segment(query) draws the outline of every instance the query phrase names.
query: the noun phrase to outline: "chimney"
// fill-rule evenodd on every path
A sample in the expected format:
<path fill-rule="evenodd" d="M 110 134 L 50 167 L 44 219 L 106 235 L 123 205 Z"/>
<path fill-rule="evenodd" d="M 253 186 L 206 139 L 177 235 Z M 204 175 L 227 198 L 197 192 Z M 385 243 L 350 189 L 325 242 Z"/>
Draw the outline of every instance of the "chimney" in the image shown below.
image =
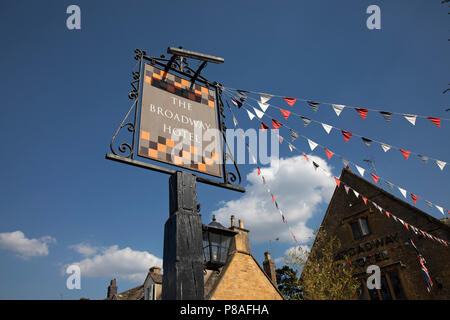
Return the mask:
<path fill-rule="evenodd" d="M 229 229 L 233 231 L 238 232 L 233 239 L 231 244 L 230 247 L 230 253 L 234 250 L 249 254 L 251 253 L 249 235 L 249 231 L 250 230 L 244 229 L 244 224 L 242 219 L 239 219 L 239 227 L 235 226 L 235 220 L 234 216 L 232 216 L 231 221 L 231 226 Z"/>
<path fill-rule="evenodd" d="M 114 280 L 111 280 L 109 287 L 108 285 L 107 298 L 112 298 L 114 294 L 115 295 L 117 294 L 117 290 L 116 279 L 112 279 Z"/>
<path fill-rule="evenodd" d="M 161 274 L 161 268 L 159 267 L 153 266 L 155 267 L 151 267 L 149 270 L 151 274 L 157 274 L 157 275 Z"/>
<path fill-rule="evenodd" d="M 264 255 L 265 255 L 265 259 L 263 263 L 263 267 L 265 272 L 271 280 L 276 287 L 277 285 L 276 274 L 275 269 L 275 265 L 273 261 L 272 262 L 270 254 L 269 252 L 265 252 Z"/>

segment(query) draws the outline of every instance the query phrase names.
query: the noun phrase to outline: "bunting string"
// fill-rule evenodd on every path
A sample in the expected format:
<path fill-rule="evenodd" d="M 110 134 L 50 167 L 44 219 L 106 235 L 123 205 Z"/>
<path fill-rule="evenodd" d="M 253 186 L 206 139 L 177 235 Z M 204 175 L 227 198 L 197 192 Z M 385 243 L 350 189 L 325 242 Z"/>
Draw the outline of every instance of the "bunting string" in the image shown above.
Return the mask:
<path fill-rule="evenodd" d="M 301 118 L 304 126 L 308 126 L 309 123 L 313 122 L 321 125 L 328 135 L 332 129 L 339 131 L 343 134 L 346 143 L 353 136 L 360 137 L 363 143 L 368 147 L 370 147 L 372 143 L 376 143 L 380 145 L 384 152 L 386 152 L 393 148 L 399 150 L 407 161 L 411 153 L 412 154 L 415 155 L 421 159 L 425 164 L 430 160 L 434 161 L 441 170 L 441 172 L 448 163 L 448 161 L 441 160 L 419 153 L 407 150 L 404 148 L 397 147 L 393 145 L 370 138 L 365 137 L 359 134 L 351 132 L 335 126 L 330 125 L 294 112 L 294 111 L 285 110 L 273 104 L 261 103 L 256 99 L 252 97 L 247 97 L 257 102 L 262 108 L 263 112 L 259 113 L 259 116 L 266 112 L 267 108 L 270 107 L 280 110 L 286 121 L 290 115 L 292 115 Z M 225 89 L 227 94 L 230 96 L 234 96 L 234 92 L 229 90 Z M 254 107 L 246 102 L 245 104 L 249 105 Z"/>
<path fill-rule="evenodd" d="M 287 128 L 290 132 L 292 142 L 299 137 L 304 138 L 308 143 L 312 152 L 318 146 L 324 150 L 329 160 L 332 156 L 336 156 L 340 158 L 345 167 L 352 163 L 363 178 L 366 170 L 359 166 L 355 163 L 332 151 L 328 148 L 317 143 L 307 137 L 302 135 L 286 125 L 276 120 L 277 125 L 274 127 L 283 127 Z M 376 185 L 380 181 L 384 181 L 388 185 L 391 190 L 395 187 L 399 188 L 398 189 L 405 199 L 407 199 L 407 191 L 399 186 L 373 173 L 369 172 L 370 177 L 371 176 Z M 431 202 L 416 194 L 410 193 L 411 198 L 416 206 L 417 199 L 423 199 L 426 204 L 431 208 L 434 206 L 442 215 L 446 216 L 444 212 L 444 208 Z M 262 120 L 264 116 L 268 117 L 272 119 L 271 117 L 263 113 L 255 118 L 261 123 L 261 128 L 264 130 L 269 129 L 269 126 L 265 124 Z M 294 145 L 287 141 L 289 148 L 291 152 L 297 148 Z M 243 102 L 241 107 L 251 114 L 251 111 L 245 107 Z M 280 138 L 280 143 L 286 139 L 278 134 Z M 446 210 L 447 213 L 450 214 L 450 210 Z M 314 166 L 319 165 L 313 163 Z M 246 105 L 250 105 L 249 104 L 245 102 Z"/>
<path fill-rule="evenodd" d="M 228 87 L 223 87 L 223 88 L 234 91 L 255 94 L 261 96 L 261 100 L 264 103 L 268 101 L 272 98 L 282 98 L 292 107 L 297 100 L 300 101 L 305 102 L 315 111 L 317 111 L 320 105 L 330 105 L 339 117 L 341 113 L 345 108 L 354 109 L 360 116 L 364 121 L 369 111 L 374 112 L 380 113 L 387 122 L 390 122 L 392 115 L 399 115 L 403 117 L 414 126 L 417 118 L 422 118 L 427 119 L 439 127 L 441 126 L 441 121 L 449 121 L 450 118 L 434 117 L 430 116 L 406 113 L 395 112 L 391 111 L 385 111 L 385 109 L 365 108 L 347 105 L 324 102 L 314 101 L 298 97 L 286 97 L 281 95 L 271 94 L 247 90 L 242 90 L 234 88 Z"/>

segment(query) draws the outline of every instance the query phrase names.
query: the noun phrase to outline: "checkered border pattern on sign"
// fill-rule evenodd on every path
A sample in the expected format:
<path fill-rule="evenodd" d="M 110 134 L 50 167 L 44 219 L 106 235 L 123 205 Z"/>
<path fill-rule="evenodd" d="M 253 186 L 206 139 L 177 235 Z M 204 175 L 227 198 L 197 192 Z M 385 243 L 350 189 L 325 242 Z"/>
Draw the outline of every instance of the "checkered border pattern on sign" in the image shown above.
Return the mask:
<path fill-rule="evenodd" d="M 147 66 L 147 69 L 151 69 L 154 71 L 146 70 L 144 78 L 144 81 L 152 85 L 153 86 L 187 99 L 215 108 L 215 91 L 195 83 L 191 91 L 190 87 L 192 82 L 152 66 Z"/>
<path fill-rule="evenodd" d="M 175 145 L 174 141 L 165 137 L 157 136 L 152 140 L 149 131 L 141 130 L 140 139 L 141 137 L 139 148 L 139 156 L 142 156 L 151 158 L 200 171 L 202 172 L 215 174 L 214 170 L 212 170 L 214 164 L 218 164 L 220 159 L 217 153 L 205 151 L 203 155 L 199 154 L 197 147 L 183 144 L 182 148 L 174 151 Z M 172 152 L 173 154 L 173 160 L 172 157 Z"/>

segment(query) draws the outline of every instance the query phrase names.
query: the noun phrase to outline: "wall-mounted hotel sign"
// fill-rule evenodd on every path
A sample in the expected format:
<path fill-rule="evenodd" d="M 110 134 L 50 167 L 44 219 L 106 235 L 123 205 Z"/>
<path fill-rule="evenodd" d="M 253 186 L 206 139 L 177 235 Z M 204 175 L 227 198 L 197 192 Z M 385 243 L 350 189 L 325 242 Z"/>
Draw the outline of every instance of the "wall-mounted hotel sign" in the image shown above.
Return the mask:
<path fill-rule="evenodd" d="M 221 164 L 222 160 L 222 142 L 218 125 L 217 102 L 215 90 L 196 83 L 191 86 L 191 82 L 174 74 L 145 63 L 143 79 L 138 155 L 143 157 L 222 178 Z"/>

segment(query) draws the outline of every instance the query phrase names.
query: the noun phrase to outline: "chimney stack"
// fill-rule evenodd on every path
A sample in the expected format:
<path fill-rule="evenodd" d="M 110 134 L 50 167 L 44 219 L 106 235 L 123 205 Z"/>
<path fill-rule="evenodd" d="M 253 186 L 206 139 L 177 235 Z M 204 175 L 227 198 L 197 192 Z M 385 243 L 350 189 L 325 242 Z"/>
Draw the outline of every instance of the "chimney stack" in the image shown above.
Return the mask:
<path fill-rule="evenodd" d="M 114 280 L 111 280 L 110 285 L 108 287 L 107 294 L 107 298 L 110 298 L 114 297 L 112 296 L 117 294 L 117 288 L 118 290 L 116 283 L 116 279 L 112 279 Z"/>
<path fill-rule="evenodd" d="M 231 215 L 231 227 L 235 227 L 236 225 L 235 216 L 233 215 Z"/>
<path fill-rule="evenodd" d="M 157 275 L 161 274 L 161 269 L 162 268 L 156 266 L 152 267 L 149 269 L 150 273 L 155 274 L 159 274 Z"/>
<path fill-rule="evenodd" d="M 276 274 L 275 269 L 275 265 L 273 261 L 272 262 L 270 254 L 269 252 L 265 252 L 264 255 L 265 255 L 265 259 L 263 263 L 263 267 L 265 272 L 271 280 L 276 287 L 277 285 Z"/>

